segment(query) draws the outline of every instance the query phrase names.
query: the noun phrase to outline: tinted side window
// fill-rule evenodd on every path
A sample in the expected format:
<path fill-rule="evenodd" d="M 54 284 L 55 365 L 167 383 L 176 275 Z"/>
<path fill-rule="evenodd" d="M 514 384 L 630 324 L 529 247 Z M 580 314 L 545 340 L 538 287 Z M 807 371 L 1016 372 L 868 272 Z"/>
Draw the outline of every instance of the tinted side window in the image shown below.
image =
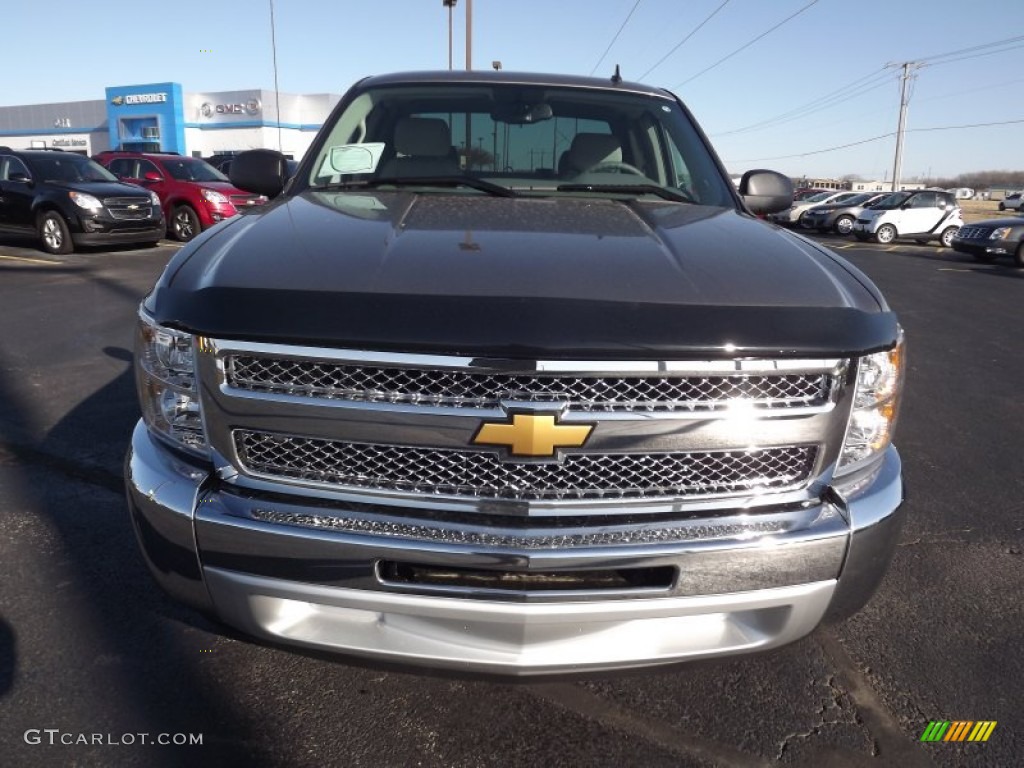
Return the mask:
<path fill-rule="evenodd" d="M 111 161 L 107 169 L 117 176 L 127 178 L 137 178 L 134 174 L 134 167 L 135 161 L 129 158 L 118 158 Z"/>
<path fill-rule="evenodd" d="M 30 175 L 27 168 L 21 160 L 15 157 L 8 157 L 0 158 L 0 180 L 6 181 L 10 180 L 12 176 L 20 175 L 20 178 L 28 178 Z"/>
<path fill-rule="evenodd" d="M 155 164 L 148 160 L 138 160 L 138 178 L 145 178 L 145 174 L 149 173 L 153 173 L 163 176 Z"/>
<path fill-rule="evenodd" d="M 936 193 L 930 192 L 926 192 L 915 195 L 912 199 L 910 206 L 912 208 L 922 208 L 937 207 L 938 201 Z"/>

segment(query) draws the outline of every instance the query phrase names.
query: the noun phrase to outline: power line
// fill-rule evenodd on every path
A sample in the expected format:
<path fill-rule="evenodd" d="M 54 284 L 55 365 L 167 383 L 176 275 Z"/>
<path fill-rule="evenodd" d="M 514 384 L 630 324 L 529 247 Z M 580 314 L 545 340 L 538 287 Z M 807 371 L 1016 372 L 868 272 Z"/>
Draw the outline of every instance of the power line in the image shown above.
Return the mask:
<path fill-rule="evenodd" d="M 873 142 L 892 137 L 896 135 L 895 131 L 853 142 L 827 148 L 789 155 L 726 161 L 730 163 L 745 163 L 796 158 L 826 153 Z M 955 125 L 918 128 L 907 129 L 907 132 L 926 132 L 952 130 L 995 126 L 1024 123 L 1024 118 L 1011 120 Z"/>
<path fill-rule="evenodd" d="M 674 53 L 716 15 L 720 11 L 731 1 L 729 0 L 724 0 L 718 7 L 689 33 L 674 47 L 636 80 L 641 81 L 659 66 Z"/>
<path fill-rule="evenodd" d="M 908 132 L 922 132 L 951 130 L 968 128 L 985 127 L 1024 123 L 1024 118 L 1011 120 L 957 125 L 908 129 Z"/>
<path fill-rule="evenodd" d="M 969 94 L 973 95 L 979 92 L 998 89 L 1019 83 L 1024 82 L 1024 78 L 1018 78 L 1013 80 L 995 84 L 948 93 L 921 99 L 918 99 L 918 103 L 927 102 L 957 97 Z"/>
<path fill-rule="evenodd" d="M 620 35 L 628 22 L 639 5 L 642 0 L 636 0 L 635 3 L 602 55 L 594 66 L 590 73 L 591 77 L 595 72 L 605 58 Z"/>
<path fill-rule="evenodd" d="M 873 142 L 894 136 L 896 132 L 890 132 L 873 137 L 833 147 L 788 155 L 728 161 L 735 163 L 746 163 L 797 158 L 826 153 Z"/>
<path fill-rule="evenodd" d="M 738 128 L 710 135 L 718 137 L 770 127 L 774 124 L 788 122 L 832 107 L 858 97 L 890 82 L 891 74 L 883 69 L 869 74 L 821 97 L 773 117 Z"/>
<path fill-rule="evenodd" d="M 742 51 L 799 15 L 817 3 L 819 0 L 812 0 L 808 4 L 737 49 L 684 81 L 680 82 L 671 89 L 673 91 L 687 84 L 693 80 L 718 66 Z"/>
<path fill-rule="evenodd" d="M 938 59 L 970 52 L 977 51 L 992 47 L 1011 43 L 1024 41 L 1024 35 L 978 45 L 966 48 L 921 58 L 917 60 L 921 62 L 929 62 Z"/>
<path fill-rule="evenodd" d="M 811 101 L 775 116 L 737 128 L 711 134 L 715 138 L 746 132 L 788 122 L 826 109 L 871 91 L 887 82 L 890 76 L 888 72 L 883 70 L 873 72 Z M 1024 43 L 999 50 L 983 50 L 995 46 L 1004 46 L 1024 40 L 1024 36 L 1021 36 L 930 56 L 918 61 L 923 62 L 934 62 L 930 67 L 976 57 L 996 54 L 1012 50 L 1019 47 L 1024 47 Z M 934 61 L 937 59 L 971 53 L 976 51 L 984 51 L 973 55 L 963 56 L 946 61 Z"/>
<path fill-rule="evenodd" d="M 1019 45 L 1010 46 L 997 50 L 985 51 L 972 54 L 944 60 L 924 65 L 927 66 L 938 66 L 976 58 L 1004 53 L 1020 48 L 1024 47 L 1024 43 Z"/>

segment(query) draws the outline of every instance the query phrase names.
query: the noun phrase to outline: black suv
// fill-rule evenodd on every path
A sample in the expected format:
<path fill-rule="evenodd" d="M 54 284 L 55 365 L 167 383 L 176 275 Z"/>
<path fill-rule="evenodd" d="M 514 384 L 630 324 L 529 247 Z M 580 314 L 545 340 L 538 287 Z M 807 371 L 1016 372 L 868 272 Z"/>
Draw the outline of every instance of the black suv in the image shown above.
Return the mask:
<path fill-rule="evenodd" d="M 76 245 L 97 245 L 130 243 L 155 244 L 165 235 L 165 225 L 158 196 L 135 185 L 119 182 L 115 176 L 87 157 L 58 150 L 16 150 L 0 146 L 0 232 L 18 233 L 37 232 L 43 251 L 54 254 L 69 254 Z"/>

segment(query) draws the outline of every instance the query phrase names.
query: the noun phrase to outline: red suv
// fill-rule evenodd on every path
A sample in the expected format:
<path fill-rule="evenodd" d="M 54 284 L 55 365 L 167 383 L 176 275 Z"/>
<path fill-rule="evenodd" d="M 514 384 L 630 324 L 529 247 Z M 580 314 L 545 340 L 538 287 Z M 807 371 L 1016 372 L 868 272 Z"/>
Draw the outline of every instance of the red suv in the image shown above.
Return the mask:
<path fill-rule="evenodd" d="M 101 152 L 93 158 L 121 180 L 140 185 L 155 192 L 160 199 L 166 220 L 168 233 L 179 241 L 188 241 L 217 222 L 235 215 L 239 209 L 265 202 L 267 198 L 237 189 L 225 176 L 202 159 L 172 154 L 145 153 L 121 151 Z"/>

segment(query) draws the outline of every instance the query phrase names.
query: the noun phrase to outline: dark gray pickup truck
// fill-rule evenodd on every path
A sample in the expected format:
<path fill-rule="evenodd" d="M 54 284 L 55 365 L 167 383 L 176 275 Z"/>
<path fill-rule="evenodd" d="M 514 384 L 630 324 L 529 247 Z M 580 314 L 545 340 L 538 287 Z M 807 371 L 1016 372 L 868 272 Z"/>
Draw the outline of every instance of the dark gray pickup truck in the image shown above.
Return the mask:
<path fill-rule="evenodd" d="M 177 253 L 139 310 L 136 366 L 143 417 L 134 434 L 125 472 L 132 521 L 150 570 L 167 593 L 246 632 L 273 641 L 402 663 L 513 675 L 598 671 L 749 652 L 789 643 L 860 608 L 878 586 L 897 540 L 903 494 L 900 459 L 891 441 L 903 376 L 903 333 L 881 295 L 861 272 L 828 250 L 755 217 L 790 204 L 790 181 L 770 171 L 749 171 L 736 190 L 684 104 L 667 91 L 627 82 L 498 72 L 385 75 L 362 80 L 345 95 L 289 180 L 283 156 L 261 149 L 234 158 L 231 180 L 273 202 L 211 228 Z"/>

